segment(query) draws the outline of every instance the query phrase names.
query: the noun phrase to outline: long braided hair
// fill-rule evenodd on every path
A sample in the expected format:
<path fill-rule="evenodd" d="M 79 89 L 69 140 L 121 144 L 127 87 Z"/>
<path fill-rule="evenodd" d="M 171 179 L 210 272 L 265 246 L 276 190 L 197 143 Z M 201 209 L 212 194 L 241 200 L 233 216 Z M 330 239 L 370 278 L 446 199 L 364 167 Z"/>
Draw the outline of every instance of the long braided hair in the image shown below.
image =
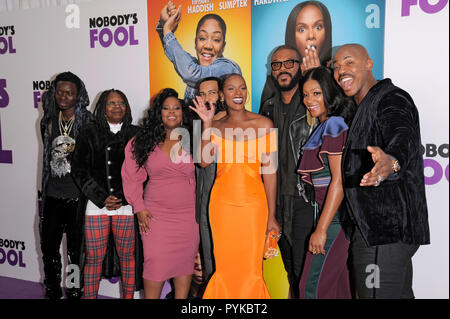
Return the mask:
<path fill-rule="evenodd" d="M 45 125 L 45 127 L 50 124 L 53 118 L 58 117 L 60 110 L 56 102 L 56 89 L 58 82 L 63 81 L 71 82 L 75 84 L 77 88 L 77 97 L 75 109 L 75 119 L 73 129 L 74 138 L 76 139 L 81 127 L 92 120 L 92 114 L 86 108 L 89 104 L 89 97 L 83 82 L 78 76 L 70 72 L 64 72 L 57 75 L 55 79 L 52 83 L 44 101 L 43 106 L 44 114 L 41 123 L 41 131 Z"/>
<path fill-rule="evenodd" d="M 98 100 L 94 111 L 94 115 L 98 124 L 102 127 L 109 129 L 109 125 L 107 121 L 105 113 L 106 113 L 106 102 L 110 94 L 113 93 L 119 94 L 122 99 L 124 100 L 126 108 L 126 112 L 124 118 L 122 119 L 123 127 L 128 127 L 132 123 L 132 119 L 131 108 L 128 100 L 126 96 L 122 91 L 115 89 L 110 89 L 102 92 Z"/>

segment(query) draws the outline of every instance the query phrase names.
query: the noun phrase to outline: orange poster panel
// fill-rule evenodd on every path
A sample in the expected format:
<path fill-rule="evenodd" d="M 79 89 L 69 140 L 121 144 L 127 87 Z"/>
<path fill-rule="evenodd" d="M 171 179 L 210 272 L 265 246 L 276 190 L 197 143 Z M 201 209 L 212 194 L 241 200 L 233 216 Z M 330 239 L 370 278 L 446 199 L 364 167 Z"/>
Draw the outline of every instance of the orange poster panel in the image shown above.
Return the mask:
<path fill-rule="evenodd" d="M 164 88 L 169 87 L 176 89 L 182 99 L 185 95 L 187 83 L 192 87 L 195 80 L 208 76 L 218 76 L 216 67 L 213 72 L 203 68 L 201 72 L 195 67 L 200 65 L 199 57 L 202 53 L 201 49 L 196 49 L 196 29 L 201 18 L 208 14 L 215 14 L 221 17 L 226 24 L 225 43 L 223 50 L 223 58 L 232 61 L 231 65 L 237 65 L 245 79 L 248 87 L 248 92 L 251 92 L 251 3 L 247 1 L 188 0 L 176 0 L 172 1 L 176 8 L 181 7 L 181 19 L 173 34 L 184 52 L 188 54 L 193 58 L 194 64 L 187 66 L 185 57 L 179 59 L 179 51 L 174 52 L 173 47 L 178 47 L 172 43 L 169 54 L 165 52 L 163 44 L 157 29 L 158 23 L 161 28 L 163 23 L 159 23 L 162 11 L 169 2 L 164 0 L 147 0 L 148 17 L 150 93 L 151 98 Z M 168 58 L 171 54 L 177 56 L 177 60 L 181 63 L 173 62 Z M 251 110 L 251 101 L 249 97 L 246 108 Z M 221 57 L 219 52 L 216 57 Z M 177 73 L 175 66 L 179 69 Z"/>

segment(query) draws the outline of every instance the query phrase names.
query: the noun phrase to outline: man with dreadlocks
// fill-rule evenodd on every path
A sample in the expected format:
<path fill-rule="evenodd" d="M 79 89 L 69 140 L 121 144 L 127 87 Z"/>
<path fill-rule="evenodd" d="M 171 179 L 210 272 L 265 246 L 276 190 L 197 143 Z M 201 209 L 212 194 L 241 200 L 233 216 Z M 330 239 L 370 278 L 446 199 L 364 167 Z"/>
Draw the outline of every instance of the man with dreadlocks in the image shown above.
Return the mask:
<path fill-rule="evenodd" d="M 82 226 L 77 223 L 77 215 L 79 191 L 71 176 L 71 156 L 75 146 L 75 139 L 83 126 L 94 121 L 94 117 L 86 108 L 89 104 L 89 98 L 83 82 L 74 74 L 70 72 L 64 72 L 57 75 L 50 88 L 43 103 L 44 114 L 40 124 L 43 147 L 42 198 L 42 212 L 40 216 L 40 226 L 41 248 L 43 257 L 44 271 L 45 299 L 58 299 L 62 298 L 61 283 L 61 256 L 59 252 L 63 233 L 66 232 L 68 264 L 80 266 Z M 68 299 L 77 299 L 81 297 L 81 276 L 76 278 L 72 287 L 66 289 L 66 295 Z M 81 275 L 81 270 L 75 273 Z"/>

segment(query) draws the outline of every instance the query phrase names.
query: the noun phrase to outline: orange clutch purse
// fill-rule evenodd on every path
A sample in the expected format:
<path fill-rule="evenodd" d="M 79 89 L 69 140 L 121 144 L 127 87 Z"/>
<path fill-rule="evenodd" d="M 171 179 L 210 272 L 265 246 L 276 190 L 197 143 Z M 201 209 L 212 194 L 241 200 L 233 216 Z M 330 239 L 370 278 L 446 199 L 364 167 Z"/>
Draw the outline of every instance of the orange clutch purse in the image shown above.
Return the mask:
<path fill-rule="evenodd" d="M 279 238 L 279 234 L 275 231 L 273 230 L 267 234 L 264 249 L 264 256 L 262 256 L 266 259 L 270 259 L 274 256 L 278 255 L 277 243 Z"/>

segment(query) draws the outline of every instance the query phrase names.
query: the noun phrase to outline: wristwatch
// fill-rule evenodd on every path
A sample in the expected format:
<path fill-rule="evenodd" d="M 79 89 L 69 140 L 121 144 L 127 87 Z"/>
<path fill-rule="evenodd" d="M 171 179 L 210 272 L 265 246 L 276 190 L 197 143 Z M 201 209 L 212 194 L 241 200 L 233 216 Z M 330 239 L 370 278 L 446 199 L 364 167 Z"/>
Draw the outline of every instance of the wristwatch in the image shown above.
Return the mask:
<path fill-rule="evenodd" d="M 399 172 L 401 168 L 399 163 L 397 159 L 393 160 L 392 161 L 392 169 L 394 173 L 395 173 Z"/>

